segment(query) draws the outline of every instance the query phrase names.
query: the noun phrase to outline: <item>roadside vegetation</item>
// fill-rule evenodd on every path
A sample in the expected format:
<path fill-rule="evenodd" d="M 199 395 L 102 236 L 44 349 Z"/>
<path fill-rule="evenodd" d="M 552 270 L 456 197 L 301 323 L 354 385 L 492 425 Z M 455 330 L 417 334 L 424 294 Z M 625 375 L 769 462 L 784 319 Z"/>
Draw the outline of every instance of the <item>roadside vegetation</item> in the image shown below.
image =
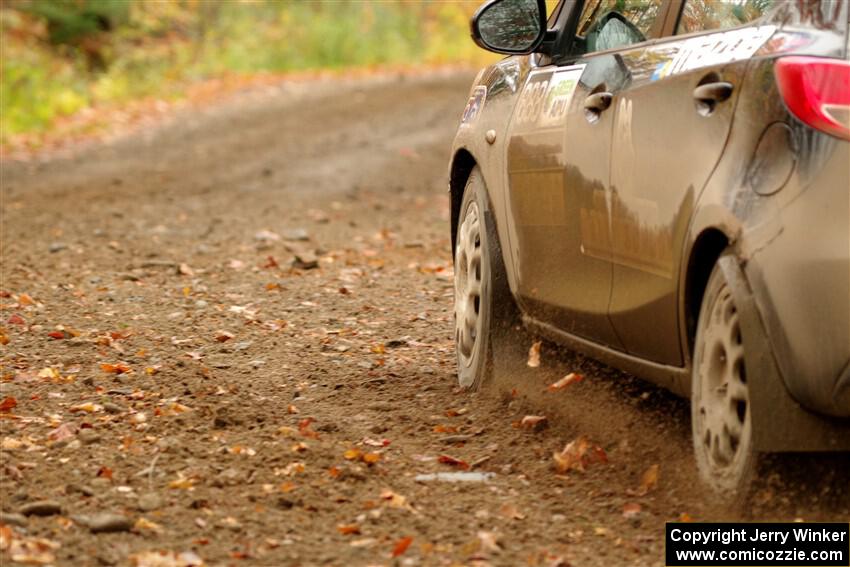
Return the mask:
<path fill-rule="evenodd" d="M 190 86 L 219 79 L 237 83 L 264 74 L 274 75 L 303 71 L 458 63 L 480 64 L 493 58 L 469 41 L 468 22 L 478 0 L 452 2 L 387 0 L 376 2 L 357 2 L 322 0 L 298 0 L 278 1 L 242 0 L 220 1 L 186 0 L 163 2 L 139 0 L 6 0 L 0 4 L 0 30 L 2 45 L 0 92 L 0 145 L 15 137 L 26 137 L 28 146 L 38 146 L 40 136 L 66 117 L 91 109 L 114 107 L 140 100 L 174 101 L 184 98 Z"/>

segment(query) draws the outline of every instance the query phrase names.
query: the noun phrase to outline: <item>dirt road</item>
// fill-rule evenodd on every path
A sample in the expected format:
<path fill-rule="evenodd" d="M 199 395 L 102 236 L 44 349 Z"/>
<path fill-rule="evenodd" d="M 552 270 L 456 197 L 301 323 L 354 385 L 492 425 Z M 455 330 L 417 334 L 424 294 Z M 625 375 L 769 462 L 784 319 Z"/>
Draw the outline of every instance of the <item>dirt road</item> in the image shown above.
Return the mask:
<path fill-rule="evenodd" d="M 30 559 L 61 565 L 255 565 L 663 565 L 663 523 L 671 520 L 834 519 L 850 517 L 845 471 L 829 466 L 790 489 L 770 478 L 748 513 L 721 508 L 695 486 L 686 403 L 645 384 L 544 343 L 540 368 L 529 369 L 523 361 L 533 338 L 517 332 L 513 356 L 497 383 L 478 395 L 457 389 L 454 377 L 446 167 L 451 137 L 473 76 L 467 72 L 412 78 L 391 77 L 296 84 L 249 94 L 204 111 L 184 112 L 168 125 L 58 160 L 3 164 L 2 193 L 2 371 L 0 417 L 2 451 L 0 561 Z M 556 472 L 552 454 L 582 435 L 605 454 L 583 471 Z M 418 475 L 465 471 L 480 475 L 460 484 Z M 586 379 L 556 393 L 544 388 L 571 371 Z M 525 415 L 546 415 L 548 428 L 522 428 Z"/>

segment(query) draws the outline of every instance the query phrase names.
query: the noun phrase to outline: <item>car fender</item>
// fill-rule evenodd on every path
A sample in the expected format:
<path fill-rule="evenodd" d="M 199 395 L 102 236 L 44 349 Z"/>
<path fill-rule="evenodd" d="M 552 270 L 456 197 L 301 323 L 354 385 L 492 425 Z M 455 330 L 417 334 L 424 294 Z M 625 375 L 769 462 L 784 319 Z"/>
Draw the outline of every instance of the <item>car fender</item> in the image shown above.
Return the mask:
<path fill-rule="evenodd" d="M 749 390 L 749 410 L 751 414 L 754 446 L 756 450 L 770 452 L 809 451 L 850 451 L 850 422 L 809 412 L 791 397 L 780 375 L 778 366 L 760 314 L 739 258 L 734 252 L 722 255 L 718 263 L 732 292 L 740 317 L 742 334 L 746 342 L 745 357 Z"/>

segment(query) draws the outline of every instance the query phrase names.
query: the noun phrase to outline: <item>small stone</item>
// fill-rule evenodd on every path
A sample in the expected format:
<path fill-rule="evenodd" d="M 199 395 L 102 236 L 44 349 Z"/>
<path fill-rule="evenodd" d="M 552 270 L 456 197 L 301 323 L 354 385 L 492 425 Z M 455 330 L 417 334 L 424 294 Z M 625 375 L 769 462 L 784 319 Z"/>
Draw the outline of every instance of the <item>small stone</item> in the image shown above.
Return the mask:
<path fill-rule="evenodd" d="M 208 366 L 219 369 L 226 369 L 231 367 L 230 358 L 225 356 L 218 356 L 212 355 L 207 357 L 205 361 Z"/>
<path fill-rule="evenodd" d="M 62 510 L 61 506 L 58 502 L 50 500 L 43 500 L 41 501 L 31 502 L 20 507 L 19 513 L 25 516 L 47 516 L 60 514 Z"/>
<path fill-rule="evenodd" d="M 208 302 L 204 300 L 197 300 L 195 303 L 195 307 L 199 309 L 203 309 L 207 307 L 208 306 Z"/>
<path fill-rule="evenodd" d="M 313 252 L 298 252 L 295 256 L 292 262 L 292 267 L 298 269 L 306 270 L 318 268 L 318 258 Z"/>
<path fill-rule="evenodd" d="M 97 443 L 102 439 L 101 435 L 92 429 L 86 428 L 88 429 L 83 429 L 78 433 L 78 438 L 82 443 L 87 445 Z"/>
<path fill-rule="evenodd" d="M 27 519 L 23 514 L 0 512 L 0 523 L 5 524 L 13 525 L 21 527 L 25 527 L 27 523 Z"/>
<path fill-rule="evenodd" d="M 147 512 L 155 510 L 161 507 L 163 503 L 161 498 L 158 494 L 154 493 L 146 493 L 139 498 L 138 502 L 138 506 L 141 511 Z"/>
<path fill-rule="evenodd" d="M 54 242 L 49 245 L 48 249 L 50 253 L 56 253 L 67 249 L 68 245 L 64 243 L 60 242 Z"/>
<path fill-rule="evenodd" d="M 316 431 L 328 433 L 332 433 L 338 431 L 339 431 L 339 427 L 334 423 L 328 422 L 320 424 L 316 427 Z"/>
<path fill-rule="evenodd" d="M 125 408 L 117 404 L 110 402 L 106 402 L 102 404 L 104 409 L 107 413 L 114 414 L 119 414 L 125 411 Z"/>
<path fill-rule="evenodd" d="M 244 474 L 238 469 L 230 467 L 224 470 L 212 481 L 213 486 L 220 487 L 239 484 L 244 480 Z"/>
<path fill-rule="evenodd" d="M 156 446 L 160 451 L 165 453 L 172 451 L 180 447 L 180 443 L 178 439 L 174 437 L 162 437 L 156 441 Z"/>
<path fill-rule="evenodd" d="M 130 530 L 133 524 L 131 520 L 125 516 L 111 513 L 99 513 L 82 519 L 82 523 L 87 526 L 92 533 L 104 533 L 125 532 Z"/>
<path fill-rule="evenodd" d="M 284 240 L 293 241 L 309 241 L 310 237 L 306 229 L 302 228 L 293 228 L 284 230 L 282 236 Z"/>
<path fill-rule="evenodd" d="M 80 493 L 88 497 L 94 496 L 95 492 L 92 488 L 84 485 L 68 484 L 65 489 L 65 492 L 68 494 Z"/>

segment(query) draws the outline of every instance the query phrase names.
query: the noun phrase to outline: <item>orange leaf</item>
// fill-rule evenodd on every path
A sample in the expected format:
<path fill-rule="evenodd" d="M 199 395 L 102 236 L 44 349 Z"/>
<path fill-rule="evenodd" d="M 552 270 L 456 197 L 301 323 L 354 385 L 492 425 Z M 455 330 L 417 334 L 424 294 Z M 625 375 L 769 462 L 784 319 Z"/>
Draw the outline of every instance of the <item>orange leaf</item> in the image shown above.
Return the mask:
<path fill-rule="evenodd" d="M 349 449 L 343 455 L 346 460 L 357 460 L 359 459 L 361 455 L 361 451 L 357 449 Z"/>
<path fill-rule="evenodd" d="M 397 557 L 405 553 L 408 548 L 411 544 L 414 538 L 407 536 L 409 537 L 404 537 L 397 541 L 393 549 L 392 553 L 392 557 Z"/>
<path fill-rule="evenodd" d="M 541 349 L 542 341 L 537 341 L 532 344 L 529 350 L 527 364 L 528 367 L 536 368 L 540 366 L 540 353 Z"/>
<path fill-rule="evenodd" d="M 470 465 L 464 461 L 448 455 L 440 455 L 438 458 L 438 462 L 444 464 L 456 467 L 462 470 L 468 470 L 470 467 Z"/>
<path fill-rule="evenodd" d="M 11 412 L 11 410 L 17 406 L 17 400 L 13 397 L 5 397 L 1 403 L 0 401 L 0 412 L 7 413 Z"/>
<path fill-rule="evenodd" d="M 337 530 L 343 535 L 353 535 L 361 533 L 360 528 L 357 524 L 341 524 L 337 526 Z"/>
<path fill-rule="evenodd" d="M 113 471 L 109 468 L 105 466 L 102 466 L 97 472 L 96 476 L 104 478 L 112 480 L 113 476 Z"/>
<path fill-rule="evenodd" d="M 328 473 L 332 478 L 336 478 L 340 476 L 341 472 L 342 471 L 338 468 L 334 466 L 333 466 L 328 469 Z"/>
<path fill-rule="evenodd" d="M 66 333 L 63 331 L 53 331 L 48 333 L 48 336 L 56 340 L 62 340 L 66 338 Z"/>
<path fill-rule="evenodd" d="M 644 472 L 641 478 L 640 487 L 638 491 L 638 495 L 644 495 L 652 491 L 657 487 L 659 475 L 659 464 L 653 464 Z"/>
<path fill-rule="evenodd" d="M 32 298 L 32 297 L 25 293 L 21 293 L 18 297 L 18 303 L 21 305 L 31 305 L 35 304 L 35 302 Z"/>
<path fill-rule="evenodd" d="M 370 465 L 377 463 L 381 460 L 381 455 L 377 453 L 367 453 L 362 456 L 362 461 Z"/>
<path fill-rule="evenodd" d="M 436 433 L 457 433 L 459 428 L 452 426 L 438 425 L 433 427 L 433 431 Z"/>
<path fill-rule="evenodd" d="M 118 374 L 122 374 L 131 372 L 131 369 L 125 364 L 120 362 L 115 364 L 104 363 L 100 365 L 103 371 L 109 373 Z"/>
<path fill-rule="evenodd" d="M 570 373 L 561 379 L 549 385 L 546 389 L 550 392 L 554 392 L 562 389 L 572 384 L 582 381 L 585 378 L 581 375 L 576 373 Z"/>

